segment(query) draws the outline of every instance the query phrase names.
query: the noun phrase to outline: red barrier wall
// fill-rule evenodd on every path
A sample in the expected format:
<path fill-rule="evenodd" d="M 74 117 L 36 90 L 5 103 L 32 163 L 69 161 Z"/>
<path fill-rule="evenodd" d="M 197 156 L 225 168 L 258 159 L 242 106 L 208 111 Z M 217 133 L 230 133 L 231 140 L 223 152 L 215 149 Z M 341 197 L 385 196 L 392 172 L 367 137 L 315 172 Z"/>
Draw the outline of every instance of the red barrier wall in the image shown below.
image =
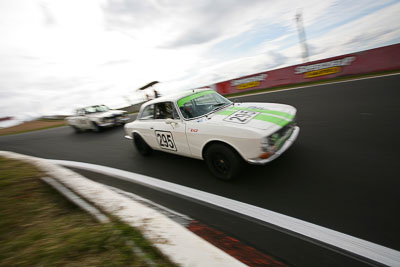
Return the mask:
<path fill-rule="evenodd" d="M 238 78 L 218 83 L 212 86 L 215 90 L 221 94 L 230 94 L 253 90 L 268 88 L 285 85 L 301 83 L 328 79 L 342 76 L 400 69 L 400 44 L 396 44 L 388 46 L 339 56 L 292 66 L 274 70 L 259 73 Z"/>

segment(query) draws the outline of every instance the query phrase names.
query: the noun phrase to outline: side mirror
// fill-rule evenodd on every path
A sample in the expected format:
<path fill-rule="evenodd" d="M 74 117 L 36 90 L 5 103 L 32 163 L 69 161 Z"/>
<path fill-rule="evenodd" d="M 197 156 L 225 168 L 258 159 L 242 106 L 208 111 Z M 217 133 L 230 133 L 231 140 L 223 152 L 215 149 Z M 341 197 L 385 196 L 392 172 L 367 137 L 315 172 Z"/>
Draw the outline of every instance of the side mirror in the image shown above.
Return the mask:
<path fill-rule="evenodd" d="M 175 124 L 175 121 L 173 119 L 169 118 L 167 118 L 165 122 L 167 124 Z"/>
<path fill-rule="evenodd" d="M 175 128 L 176 123 L 173 119 L 169 118 L 167 118 L 165 122 L 167 124 L 169 124 L 173 127 L 171 128 Z"/>

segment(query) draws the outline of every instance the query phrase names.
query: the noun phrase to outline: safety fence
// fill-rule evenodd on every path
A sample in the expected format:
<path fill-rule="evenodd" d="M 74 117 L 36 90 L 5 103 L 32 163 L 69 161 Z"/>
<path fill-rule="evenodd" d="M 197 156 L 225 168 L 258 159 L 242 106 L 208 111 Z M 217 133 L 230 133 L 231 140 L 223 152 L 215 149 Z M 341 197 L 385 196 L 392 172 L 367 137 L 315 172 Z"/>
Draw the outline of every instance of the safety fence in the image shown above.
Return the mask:
<path fill-rule="evenodd" d="M 400 69 L 400 44 L 396 44 L 388 46 L 367 50 L 355 53 L 338 56 L 306 63 L 263 72 L 221 82 L 211 85 L 216 91 L 223 95 L 232 94 L 248 91 L 309 82 L 329 79 L 337 77 L 378 72 L 396 70 Z"/>

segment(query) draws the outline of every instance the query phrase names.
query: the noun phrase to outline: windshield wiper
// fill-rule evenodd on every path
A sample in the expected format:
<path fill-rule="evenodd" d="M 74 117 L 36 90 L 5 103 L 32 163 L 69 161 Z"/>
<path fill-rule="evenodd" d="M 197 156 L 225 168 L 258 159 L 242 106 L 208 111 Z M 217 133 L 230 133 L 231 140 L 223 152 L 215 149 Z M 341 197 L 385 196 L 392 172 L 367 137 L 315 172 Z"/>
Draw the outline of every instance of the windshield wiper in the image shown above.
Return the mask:
<path fill-rule="evenodd" d="M 215 111 L 221 108 L 222 107 L 226 107 L 231 105 L 233 103 L 220 103 L 213 105 L 214 107 L 212 111 Z M 230 105 L 225 105 L 228 104 Z"/>

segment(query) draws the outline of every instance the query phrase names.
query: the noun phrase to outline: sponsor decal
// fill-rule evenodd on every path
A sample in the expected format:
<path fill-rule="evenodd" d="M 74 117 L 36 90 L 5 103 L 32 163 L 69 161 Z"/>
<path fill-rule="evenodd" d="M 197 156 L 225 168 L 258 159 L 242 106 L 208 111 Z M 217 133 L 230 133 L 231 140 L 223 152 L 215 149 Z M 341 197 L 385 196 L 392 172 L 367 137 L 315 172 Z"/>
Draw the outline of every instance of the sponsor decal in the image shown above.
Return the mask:
<path fill-rule="evenodd" d="M 198 131 L 198 129 L 190 129 L 190 132 L 194 132 L 197 133 Z"/>
<path fill-rule="evenodd" d="M 351 65 L 351 64 L 355 59 L 356 58 L 354 56 L 346 57 L 341 59 L 325 62 L 309 65 L 295 67 L 295 74 L 303 74 L 304 72 L 304 78 L 309 78 L 327 75 L 337 73 L 341 71 L 341 67 Z"/>
<path fill-rule="evenodd" d="M 168 131 L 157 131 L 156 129 L 155 134 L 159 144 L 160 148 L 168 150 L 177 151 L 176 145 L 175 145 L 172 133 Z"/>
<path fill-rule="evenodd" d="M 264 81 L 267 77 L 269 75 L 265 74 L 261 74 L 259 75 L 258 75 L 242 79 L 235 80 L 231 81 L 231 86 L 234 87 L 235 87 L 240 90 L 243 89 L 251 88 L 252 87 L 256 87 L 260 86 L 261 81 Z"/>
<path fill-rule="evenodd" d="M 304 76 L 305 78 L 309 78 L 321 76 L 337 73 L 341 71 L 341 67 L 332 67 L 330 68 L 329 68 L 313 71 L 305 73 Z"/>

